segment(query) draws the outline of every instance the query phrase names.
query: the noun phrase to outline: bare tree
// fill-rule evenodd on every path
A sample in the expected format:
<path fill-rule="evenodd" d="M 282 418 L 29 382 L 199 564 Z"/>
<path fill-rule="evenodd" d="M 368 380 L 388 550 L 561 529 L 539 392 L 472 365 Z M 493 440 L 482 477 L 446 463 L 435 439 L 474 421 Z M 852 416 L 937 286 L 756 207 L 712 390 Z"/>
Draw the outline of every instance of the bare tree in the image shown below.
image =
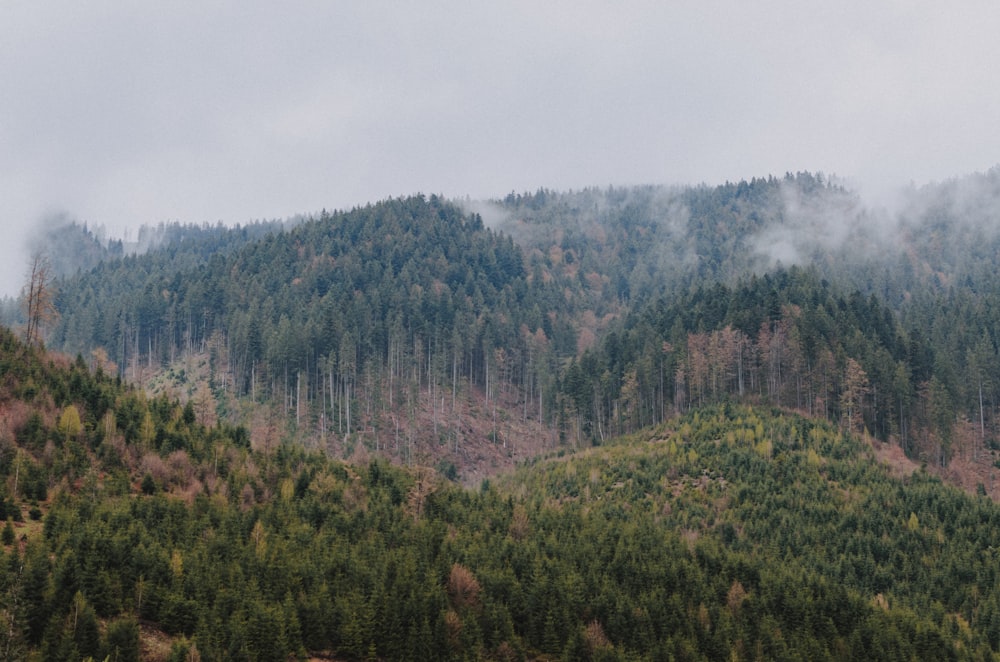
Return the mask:
<path fill-rule="evenodd" d="M 854 358 L 847 358 L 843 386 L 840 398 L 842 415 L 846 416 L 848 431 L 854 432 L 863 428 L 862 410 L 865 400 L 870 392 L 870 385 L 867 375 L 859 363 Z M 859 424 L 855 425 L 855 413 Z"/>
<path fill-rule="evenodd" d="M 25 343 L 30 344 L 41 344 L 43 339 L 42 332 L 43 327 L 55 321 L 58 316 L 54 303 L 54 290 L 52 283 L 51 263 L 46 255 L 41 252 L 35 252 L 29 261 L 28 280 L 22 291 L 22 300 L 26 313 Z"/>

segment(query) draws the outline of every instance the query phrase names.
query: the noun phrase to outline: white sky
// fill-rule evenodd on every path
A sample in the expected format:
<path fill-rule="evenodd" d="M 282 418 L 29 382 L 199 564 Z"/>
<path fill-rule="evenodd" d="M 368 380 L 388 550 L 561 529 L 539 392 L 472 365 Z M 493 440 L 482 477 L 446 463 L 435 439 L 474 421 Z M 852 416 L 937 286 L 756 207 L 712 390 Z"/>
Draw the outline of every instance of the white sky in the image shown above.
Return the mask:
<path fill-rule="evenodd" d="M 102 2 L 8 0 L 0 3 L 0 225 L 0 292 L 16 293 L 26 268 L 22 239 L 44 214 L 59 211 L 119 233 L 127 227 L 163 221 L 234 223 L 339 208 L 416 192 L 491 198 L 515 191 L 637 184 L 712 184 L 803 169 L 837 175 L 875 192 L 982 171 L 1000 163 L 1000 2 L 854 1 L 502 2 Z"/>

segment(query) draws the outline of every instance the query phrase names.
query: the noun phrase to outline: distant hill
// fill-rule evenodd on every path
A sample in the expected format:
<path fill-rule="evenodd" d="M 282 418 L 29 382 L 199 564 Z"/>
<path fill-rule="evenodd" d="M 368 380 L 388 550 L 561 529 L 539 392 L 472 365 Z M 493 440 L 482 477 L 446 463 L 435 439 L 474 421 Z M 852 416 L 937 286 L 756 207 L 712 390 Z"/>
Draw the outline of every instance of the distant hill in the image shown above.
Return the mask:
<path fill-rule="evenodd" d="M 279 224 L 257 224 L 243 228 L 167 226 L 140 232 L 145 254 L 114 248 L 96 267 L 64 277 L 59 284 L 60 323 L 48 334 L 49 346 L 88 357 L 95 349 L 107 355 L 123 378 L 186 397 L 207 391 L 218 415 L 252 425 L 248 411 L 265 405 L 280 419 L 282 433 L 346 457 L 360 448 L 406 462 L 447 463 L 478 477 L 492 444 L 498 446 L 501 463 L 554 443 L 591 444 L 704 404 L 731 398 L 794 408 L 890 441 L 936 470 L 958 469 L 970 490 L 981 482 L 992 493 L 993 452 L 1000 446 L 1000 352 L 997 277 L 1000 240 L 992 222 L 1000 209 L 1000 170 L 904 192 L 894 210 L 869 206 L 848 187 L 817 174 L 797 173 L 713 186 L 611 188 L 564 192 L 540 190 L 482 203 L 413 196 Z"/>

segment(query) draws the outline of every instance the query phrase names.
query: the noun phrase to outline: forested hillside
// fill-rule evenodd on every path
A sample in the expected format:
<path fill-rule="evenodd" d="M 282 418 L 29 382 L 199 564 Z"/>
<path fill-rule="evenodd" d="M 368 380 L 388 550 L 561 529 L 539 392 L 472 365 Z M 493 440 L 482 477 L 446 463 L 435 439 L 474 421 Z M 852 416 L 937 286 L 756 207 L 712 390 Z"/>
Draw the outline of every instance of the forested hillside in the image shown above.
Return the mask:
<path fill-rule="evenodd" d="M 151 399 L 117 379 L 26 346 L 4 331 L 0 335 L 0 494 L 8 523 L 3 531 L 0 648 L 7 659 L 79 660 L 84 659 L 152 660 L 399 659 L 993 659 L 1000 650 L 1000 597 L 993 551 L 1000 546 L 1000 508 L 986 498 L 966 495 L 921 472 L 897 478 L 873 459 L 869 445 L 823 422 L 772 410 L 726 405 L 706 407 L 601 448 L 539 459 L 470 491 L 425 469 L 393 467 L 380 458 L 355 466 L 290 442 L 253 450 L 246 429 L 201 422 L 195 407 L 162 397 Z"/>
<path fill-rule="evenodd" d="M 364 449 L 406 462 L 449 465 L 477 480 L 489 468 L 562 442 L 589 445 L 708 403 L 733 400 L 784 406 L 899 445 L 911 458 L 945 471 L 957 457 L 975 466 L 975 479 L 993 494 L 992 455 L 998 444 L 1000 373 L 997 265 L 1000 255 L 1000 172 L 994 171 L 907 192 L 894 210 L 866 206 L 858 195 L 836 182 L 806 173 L 701 187 L 639 187 L 517 194 L 486 204 L 415 196 L 284 223 L 146 230 L 141 243 L 160 246 L 138 256 L 113 245 L 98 267 L 58 281 L 60 322 L 49 330 L 48 346 L 106 360 L 124 378 L 190 399 L 228 420 L 259 428 L 262 417 L 285 434 L 345 457 Z"/>
<path fill-rule="evenodd" d="M 957 455 L 986 470 L 998 446 L 997 403 L 999 377 L 996 266 L 1000 251 L 996 222 L 1000 217 L 1000 174 L 991 173 L 914 192 L 898 217 L 867 211 L 845 190 L 824 185 L 807 176 L 685 192 L 691 202 L 685 209 L 704 209 L 692 201 L 699 197 L 726 200 L 731 214 L 720 215 L 721 204 L 704 218 L 688 213 L 688 245 L 669 248 L 678 261 L 685 251 L 697 256 L 698 267 L 679 277 L 660 271 L 661 293 L 643 297 L 593 349 L 584 353 L 563 372 L 561 391 L 576 437 L 600 439 L 656 422 L 694 406 L 734 399 L 782 405 L 899 444 L 909 456 L 945 468 Z M 642 213 L 631 211 L 619 218 L 648 218 L 632 253 L 637 264 L 648 263 L 664 244 L 657 236 L 652 203 Z M 755 269 L 754 262 L 780 255 L 804 267 Z M 711 229 L 722 230 L 712 249 L 693 248 Z M 596 234 L 578 250 L 601 253 Z M 627 267 L 627 263 L 613 258 L 607 264 Z M 994 480 L 980 476 L 992 493 Z"/>
<path fill-rule="evenodd" d="M 933 350 L 918 332 L 907 334 L 887 307 L 855 290 L 849 297 L 839 295 L 813 271 L 795 268 L 739 282 L 732 287 L 721 284 L 696 288 L 687 294 L 660 298 L 626 321 L 620 332 L 609 333 L 597 349 L 587 352 L 567 370 L 563 385 L 583 433 L 604 436 L 628 432 L 661 420 L 669 413 L 723 401 L 744 400 L 770 403 L 841 423 L 845 429 L 859 433 L 866 430 L 884 440 L 895 439 L 912 455 L 943 465 L 954 451 L 957 403 L 935 369 Z M 977 443 L 994 438 L 994 412 L 979 409 L 979 381 L 965 382 L 960 403 L 982 418 Z M 982 344 L 968 359 L 985 365 L 992 357 L 992 345 Z"/>
<path fill-rule="evenodd" d="M 162 368 L 197 353 L 207 357 L 210 406 L 234 412 L 237 400 L 269 404 L 297 436 L 347 452 L 358 443 L 413 462 L 417 441 L 459 452 L 469 435 L 506 445 L 512 419 L 523 425 L 544 420 L 558 365 L 555 358 L 576 352 L 576 331 L 563 288 L 543 277 L 533 278 L 526 269 L 522 252 L 511 240 L 486 228 L 480 219 L 439 198 L 413 197 L 320 217 L 242 245 L 201 258 L 172 244 L 147 254 L 106 262 L 90 273 L 59 283 L 60 324 L 49 337 L 49 345 L 87 354 L 98 346 L 124 377 L 141 382 Z M 466 422 L 477 416 L 462 414 L 472 390 L 481 395 L 476 431 Z"/>

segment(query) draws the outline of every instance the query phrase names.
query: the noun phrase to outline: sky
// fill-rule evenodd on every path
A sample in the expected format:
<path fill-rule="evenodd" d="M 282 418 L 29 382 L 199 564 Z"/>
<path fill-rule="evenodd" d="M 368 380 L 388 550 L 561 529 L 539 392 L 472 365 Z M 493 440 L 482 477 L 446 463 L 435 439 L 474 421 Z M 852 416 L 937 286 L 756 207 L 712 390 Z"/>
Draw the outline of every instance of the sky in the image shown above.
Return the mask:
<path fill-rule="evenodd" d="M 0 294 L 17 294 L 27 268 L 26 239 L 49 215 L 63 214 L 120 236 L 143 225 L 167 222 L 235 224 L 353 206 L 417 192 L 481 199 L 526 191 L 640 184 L 714 184 L 805 170 L 836 176 L 874 195 L 990 169 L 1000 162 L 1000 2 L 885 1 L 808 3 L 795 0 L 632 2 L 404 2 L 108 2 L 0 1 L 0 259 Z"/>

